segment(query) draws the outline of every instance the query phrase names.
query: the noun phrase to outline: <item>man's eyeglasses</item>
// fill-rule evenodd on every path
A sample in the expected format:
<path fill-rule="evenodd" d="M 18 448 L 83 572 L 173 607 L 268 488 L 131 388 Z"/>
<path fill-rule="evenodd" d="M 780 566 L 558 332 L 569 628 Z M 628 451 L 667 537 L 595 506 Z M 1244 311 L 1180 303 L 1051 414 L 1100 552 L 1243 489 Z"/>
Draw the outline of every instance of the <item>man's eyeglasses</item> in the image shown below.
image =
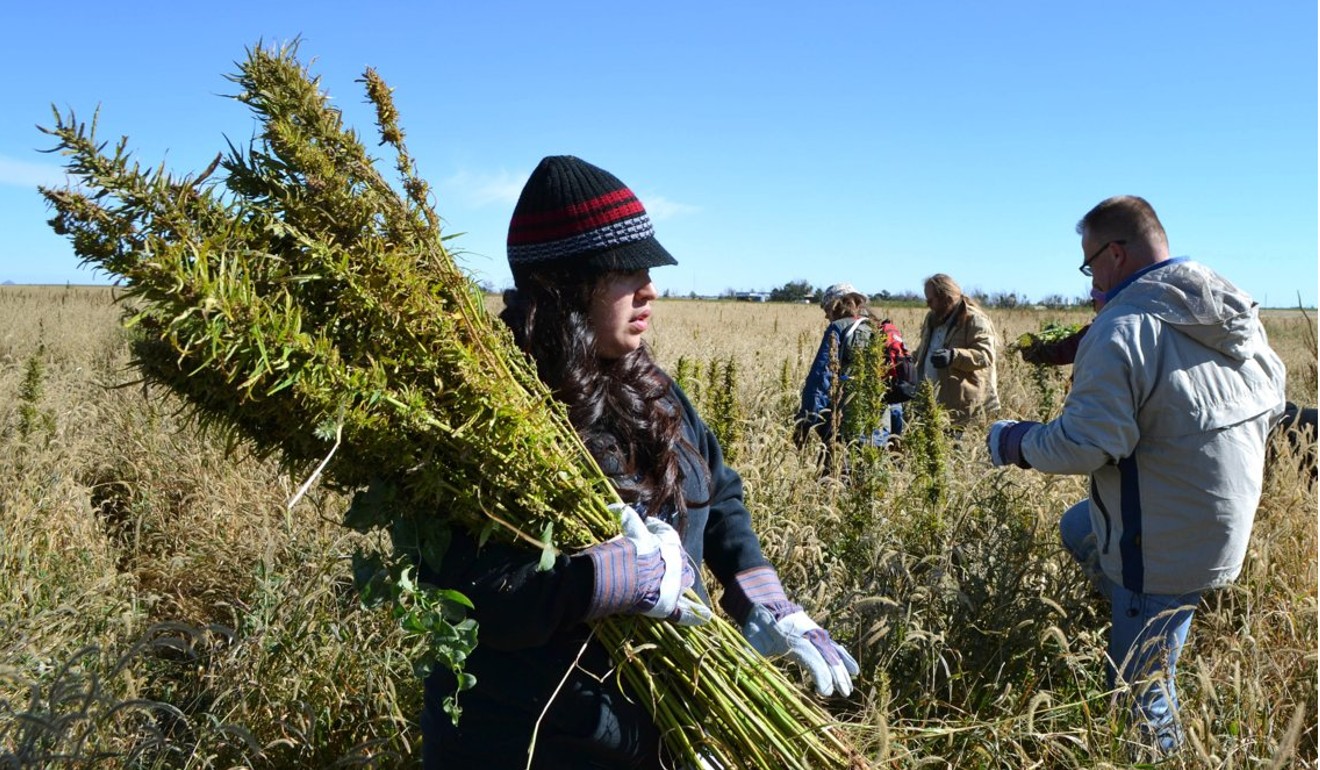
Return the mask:
<path fill-rule="evenodd" d="M 1118 239 L 1120 240 L 1112 240 L 1106 243 L 1087 258 L 1078 270 L 1085 276 L 1089 277 L 1093 275 L 1093 270 L 1091 267 L 1091 263 L 1108 249 L 1112 244 L 1125 245 L 1126 240 Z"/>

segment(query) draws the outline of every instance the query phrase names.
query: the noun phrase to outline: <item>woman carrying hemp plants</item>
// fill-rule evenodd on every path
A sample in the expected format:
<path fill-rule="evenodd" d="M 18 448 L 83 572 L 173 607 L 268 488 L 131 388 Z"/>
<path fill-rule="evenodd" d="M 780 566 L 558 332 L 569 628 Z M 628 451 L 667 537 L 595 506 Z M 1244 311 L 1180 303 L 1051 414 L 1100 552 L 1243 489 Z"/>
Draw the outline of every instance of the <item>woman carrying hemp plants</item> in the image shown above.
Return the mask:
<path fill-rule="evenodd" d="M 481 641 L 465 665 L 478 683 L 462 695 L 462 717 L 455 726 L 441 706 L 457 685 L 450 672 L 438 670 L 427 679 L 422 724 L 425 768 L 526 768 L 551 768 L 659 768 L 672 766 L 641 693 L 624 692 L 608 650 L 592 635 L 589 621 L 614 614 L 641 614 L 687 625 L 708 620 L 708 595 L 695 566 L 704 562 L 724 587 L 721 603 L 756 650 L 766 655 L 790 655 L 808 670 L 820 695 L 849 695 L 858 664 L 786 596 L 752 529 L 738 474 L 723 464 L 721 448 L 676 383 L 656 365 L 643 341 L 657 293 L 648 270 L 677 262 L 655 239 L 650 219 L 634 194 L 611 173 L 569 155 L 544 158 L 527 180 L 510 222 L 507 253 L 516 288 L 506 293 L 502 317 L 557 399 L 565 404 L 572 424 L 625 503 L 618 510 L 624 535 L 570 555 L 559 555 L 550 569 L 538 569 L 538 554 L 457 533 L 439 569 L 423 568 L 422 579 L 463 591 L 472 601 Z"/>

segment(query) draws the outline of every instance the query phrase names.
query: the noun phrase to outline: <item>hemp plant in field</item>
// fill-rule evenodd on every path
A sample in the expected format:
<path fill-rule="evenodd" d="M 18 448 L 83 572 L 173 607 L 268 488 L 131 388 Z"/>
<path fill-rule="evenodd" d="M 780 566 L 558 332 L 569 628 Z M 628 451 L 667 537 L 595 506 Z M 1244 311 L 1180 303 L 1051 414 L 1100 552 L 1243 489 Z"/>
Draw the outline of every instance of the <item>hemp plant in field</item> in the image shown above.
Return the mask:
<path fill-rule="evenodd" d="M 950 454 L 949 440 L 946 434 L 950 422 L 947 414 L 936 398 L 932 382 L 926 379 L 920 385 L 911 403 L 911 408 L 916 417 L 904 435 L 904 442 L 916 480 L 916 488 L 931 510 L 938 510 L 946 500 L 948 493 L 948 462 Z"/>
<path fill-rule="evenodd" d="M 744 416 L 737 398 L 738 384 L 738 373 L 737 364 L 731 356 L 725 359 L 712 358 L 708 365 L 707 384 L 702 406 L 707 424 L 718 440 L 725 454 L 726 461 L 733 462 L 737 460 L 737 452 L 742 436 Z"/>
<path fill-rule="evenodd" d="M 259 135 L 247 148 L 231 144 L 207 170 L 183 178 L 139 166 L 126 151 L 126 138 L 112 146 L 97 141 L 96 126 L 56 112 L 50 129 L 75 185 L 42 191 L 55 212 L 52 227 L 70 238 L 80 259 L 119 277 L 141 376 L 179 394 L 201 426 L 279 458 L 289 471 L 357 494 L 344 522 L 356 530 L 389 532 L 395 552 L 363 563 L 361 571 L 385 575 L 378 588 L 408 630 L 429 637 L 432 651 L 422 663 L 460 669 L 478 635 L 459 594 L 415 586 L 407 565 L 443 560 L 452 525 L 554 555 L 616 536 L 619 525 L 607 506 L 618 498 L 509 332 L 485 310 L 482 295 L 450 255 L 427 184 L 417 173 L 387 84 L 370 68 L 361 80 L 375 111 L 381 144 L 393 149 L 398 188 L 390 183 L 297 58 L 297 44 L 252 50 L 231 79 L 261 124 Z M 614 653 L 621 674 L 650 709 L 675 755 L 695 764 L 701 756 L 725 768 L 865 767 L 828 715 L 749 647 L 727 621 L 691 628 L 630 616 L 598 621 L 594 630 Z"/>
<path fill-rule="evenodd" d="M 866 344 L 855 349 L 852 354 L 853 359 L 849 377 L 843 381 L 841 400 L 837 403 L 844 403 L 842 434 L 852 440 L 856 437 L 870 437 L 882 429 L 884 418 L 890 407 L 885 401 L 887 364 L 885 358 L 885 347 L 888 336 L 882 331 L 875 331 L 867 340 Z"/>
<path fill-rule="evenodd" d="M 43 381 L 46 375 L 42 358 L 44 351 L 40 345 L 37 351 L 27 360 L 18 393 L 19 407 L 19 435 L 25 439 L 35 432 L 43 429 L 48 433 L 54 433 L 54 415 L 42 410 L 40 406 L 44 393 Z"/>

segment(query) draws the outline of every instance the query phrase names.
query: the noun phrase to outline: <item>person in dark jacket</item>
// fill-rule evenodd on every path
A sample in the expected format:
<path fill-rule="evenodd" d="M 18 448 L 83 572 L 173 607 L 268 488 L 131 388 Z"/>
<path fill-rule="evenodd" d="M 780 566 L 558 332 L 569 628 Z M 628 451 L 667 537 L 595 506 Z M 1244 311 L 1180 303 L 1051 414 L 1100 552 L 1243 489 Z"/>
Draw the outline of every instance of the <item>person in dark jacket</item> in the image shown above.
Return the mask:
<path fill-rule="evenodd" d="M 1029 345 L 1019 348 L 1019 352 L 1023 360 L 1028 363 L 1044 366 L 1058 366 L 1071 365 L 1074 361 L 1078 349 L 1084 336 L 1090 327 L 1089 323 L 1064 338 L 1052 341 L 1046 340 L 1035 340 Z"/>
<path fill-rule="evenodd" d="M 753 530 L 738 474 L 724 464 L 721 447 L 677 384 L 656 365 L 641 337 L 650 324 L 656 291 L 648 269 L 677 262 L 657 241 L 644 207 L 627 187 L 610 173 L 570 155 L 544 158 L 525 184 L 511 221 L 507 249 L 516 288 L 506 293 L 502 318 L 536 364 L 540 377 L 566 406 L 572 424 L 625 503 L 620 518 L 628 535 L 556 559 L 551 569 L 538 569 L 539 553 L 492 543 L 482 544 L 458 532 L 439 569 L 423 568 L 423 580 L 467 594 L 479 625 L 478 645 L 465 666 L 477 683 L 461 695 L 462 714 L 456 726 L 443 710 L 443 699 L 457 690 L 452 673 L 437 670 L 425 683 L 422 723 L 424 768 L 499 770 L 531 766 L 537 768 L 659 768 L 667 765 L 659 731 L 638 695 L 624 691 L 608 650 L 592 634 L 590 620 L 616 613 L 640 613 L 681 622 L 701 622 L 704 606 L 666 593 L 664 575 L 676 568 L 704 603 L 710 597 L 695 565 L 704 564 L 724 588 L 720 603 L 753 644 L 784 649 L 810 672 L 820 695 L 850 694 L 857 663 L 787 597 Z M 653 554 L 681 541 L 682 567 Z"/>
<path fill-rule="evenodd" d="M 1309 472 L 1312 483 L 1317 480 L 1317 407 L 1303 407 L 1290 401 L 1285 404 L 1285 413 L 1273 432 L 1275 436 L 1283 435 L 1284 441 L 1272 443 L 1271 454 L 1267 456 L 1267 470 L 1277 459 L 1285 443 L 1290 454 L 1296 458 L 1304 472 Z"/>
<path fill-rule="evenodd" d="M 849 283 L 837 283 L 822 292 L 821 305 L 828 323 L 801 392 L 801 404 L 795 418 L 795 440 L 800 448 L 813 431 L 827 447 L 831 445 L 837 430 L 843 423 L 843 409 L 834 409 L 834 402 L 844 389 L 843 384 L 852 376 L 851 367 L 856 352 L 868 345 L 876 331 L 884 335 L 883 341 L 886 366 L 886 401 L 890 405 L 879 428 L 870 436 L 850 437 L 879 446 L 887 445 L 891 436 L 901 434 L 904 426 L 903 403 L 911 398 L 915 391 L 911 359 L 900 332 L 890 320 L 877 317 L 868 306 L 866 296 Z"/>
<path fill-rule="evenodd" d="M 1088 322 L 1070 335 L 1064 338 L 1052 341 L 1034 340 L 1030 345 L 1019 347 L 1019 353 L 1025 362 L 1044 366 L 1061 366 L 1073 364 L 1082 340 L 1092 325 Z M 1103 308 L 1105 301 L 1105 293 L 1092 289 L 1091 293 L 1092 309 L 1097 313 Z"/>

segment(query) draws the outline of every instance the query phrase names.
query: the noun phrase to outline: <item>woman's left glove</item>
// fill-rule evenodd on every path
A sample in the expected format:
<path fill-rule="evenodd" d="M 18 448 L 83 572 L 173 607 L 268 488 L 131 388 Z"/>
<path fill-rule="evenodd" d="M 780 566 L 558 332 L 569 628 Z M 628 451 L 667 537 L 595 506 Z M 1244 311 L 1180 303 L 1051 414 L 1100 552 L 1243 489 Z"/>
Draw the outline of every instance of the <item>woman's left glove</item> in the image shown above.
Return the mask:
<path fill-rule="evenodd" d="M 837 693 L 846 697 L 852 692 L 852 678 L 861 671 L 854 658 L 836 642 L 797 605 L 788 600 L 773 567 L 765 566 L 739 572 L 725 589 L 721 604 L 740 625 L 742 633 L 754 649 L 768 657 L 787 655 L 808 670 L 819 695 L 828 696 Z"/>
<path fill-rule="evenodd" d="M 609 507 L 620 516 L 622 536 L 585 549 L 582 554 L 591 559 L 595 569 L 595 581 L 586 619 L 593 619 L 612 614 L 639 614 L 672 621 L 682 625 L 701 625 L 711 620 L 711 609 L 697 599 L 684 595 L 695 583 L 695 571 L 675 529 L 664 521 L 653 517 L 644 521 L 631 506 L 617 504 Z"/>

